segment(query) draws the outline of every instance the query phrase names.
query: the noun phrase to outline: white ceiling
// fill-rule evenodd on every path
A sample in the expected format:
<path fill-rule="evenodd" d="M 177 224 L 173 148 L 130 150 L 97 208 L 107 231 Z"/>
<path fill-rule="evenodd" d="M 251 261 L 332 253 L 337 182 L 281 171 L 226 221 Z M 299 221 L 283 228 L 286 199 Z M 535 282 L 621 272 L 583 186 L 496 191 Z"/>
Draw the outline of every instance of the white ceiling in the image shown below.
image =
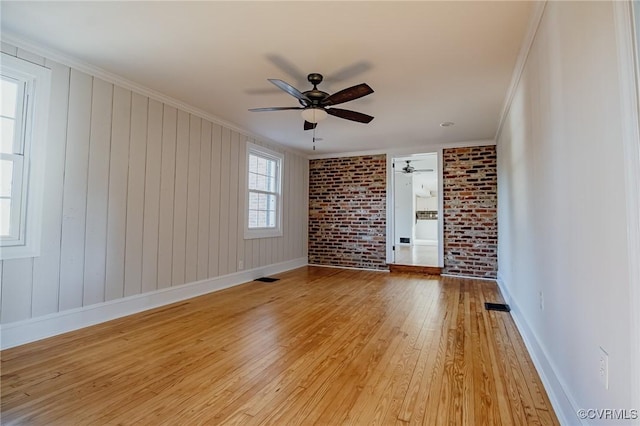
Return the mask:
<path fill-rule="evenodd" d="M 433 145 L 494 138 L 517 57 L 533 6 L 531 2 L 508 1 L 392 2 L 365 1 L 221 2 L 21 2 L 1 1 L 2 31 L 76 58 L 181 101 L 263 137 L 309 153 L 319 154 Z M 319 88 L 330 93 L 366 81 L 376 93 L 339 106 L 376 116 L 369 125 L 330 117 L 318 125 L 316 136 L 323 139 L 312 153 L 311 132 L 302 130 L 303 120 L 297 111 L 251 113 L 247 108 L 275 106 L 298 106 L 297 100 L 269 83 L 266 78 L 282 79 L 303 91 L 311 89 L 305 75 L 316 71 L 326 76 Z M 456 122 L 455 127 L 439 127 L 443 121 Z"/>

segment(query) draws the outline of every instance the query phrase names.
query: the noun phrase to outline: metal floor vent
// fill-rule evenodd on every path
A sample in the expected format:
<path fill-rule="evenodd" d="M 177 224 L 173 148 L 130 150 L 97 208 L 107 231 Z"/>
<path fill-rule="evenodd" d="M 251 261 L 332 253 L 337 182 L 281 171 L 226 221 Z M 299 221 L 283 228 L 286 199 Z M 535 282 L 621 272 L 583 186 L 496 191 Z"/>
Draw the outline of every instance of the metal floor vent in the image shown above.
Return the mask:
<path fill-rule="evenodd" d="M 268 283 L 271 283 L 280 280 L 279 278 L 263 277 L 253 280 L 256 281 Z"/>
<path fill-rule="evenodd" d="M 485 305 L 486 310 L 492 310 L 497 311 L 510 312 L 510 309 L 509 305 L 500 303 L 492 303 L 486 302 Z"/>

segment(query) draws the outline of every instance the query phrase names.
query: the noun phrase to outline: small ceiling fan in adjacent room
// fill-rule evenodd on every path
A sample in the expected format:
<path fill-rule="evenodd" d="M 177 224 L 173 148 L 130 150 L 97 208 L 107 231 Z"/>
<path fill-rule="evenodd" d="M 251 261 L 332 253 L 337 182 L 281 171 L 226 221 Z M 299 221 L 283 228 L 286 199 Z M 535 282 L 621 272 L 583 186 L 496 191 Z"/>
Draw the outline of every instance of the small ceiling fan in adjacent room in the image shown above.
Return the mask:
<path fill-rule="evenodd" d="M 267 79 L 272 83 L 298 100 L 301 106 L 297 107 L 278 107 L 256 108 L 249 109 L 249 111 L 256 112 L 271 111 L 294 110 L 301 110 L 304 120 L 304 130 L 315 129 L 318 122 L 330 115 L 345 119 L 362 123 L 368 123 L 372 121 L 374 117 L 358 112 L 350 110 L 335 108 L 333 106 L 354 100 L 368 95 L 374 92 L 368 85 L 364 83 L 347 88 L 330 95 L 327 93 L 316 88 L 323 80 L 323 75 L 316 73 L 308 74 L 307 80 L 313 85 L 313 89 L 303 92 L 300 91 L 284 81 L 277 79 Z"/>
<path fill-rule="evenodd" d="M 433 169 L 416 169 L 412 166 L 411 165 L 411 160 L 404 160 L 406 161 L 406 165 L 401 169 L 401 172 L 405 174 L 409 174 L 417 172 L 432 172 L 435 170 Z"/>

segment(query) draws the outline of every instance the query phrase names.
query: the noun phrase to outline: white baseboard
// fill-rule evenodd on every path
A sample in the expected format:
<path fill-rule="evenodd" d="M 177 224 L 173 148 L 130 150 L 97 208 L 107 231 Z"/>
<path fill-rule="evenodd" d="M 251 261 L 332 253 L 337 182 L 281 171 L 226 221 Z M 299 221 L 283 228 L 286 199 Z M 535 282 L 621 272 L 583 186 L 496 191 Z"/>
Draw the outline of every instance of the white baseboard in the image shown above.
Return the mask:
<path fill-rule="evenodd" d="M 214 278 L 199 281 L 115 300 L 12 323 L 0 325 L 0 349 L 6 349 L 57 335 L 165 305 L 224 289 L 248 282 L 260 277 L 279 273 L 307 265 L 308 261 L 307 257 L 296 259 Z"/>
<path fill-rule="evenodd" d="M 505 301 L 510 307 L 512 317 L 530 355 L 550 400 L 556 415 L 561 425 L 568 425 L 585 424 L 577 416 L 576 414 L 579 407 L 566 391 L 567 387 L 562 381 L 556 373 L 553 364 L 540 344 L 537 338 L 529 326 L 518 305 L 511 295 L 499 271 L 497 281 L 501 293 Z"/>
<path fill-rule="evenodd" d="M 496 282 L 496 279 L 494 278 L 478 277 L 474 276 L 462 275 L 453 274 L 441 273 L 441 276 L 446 277 L 456 278 L 474 280 L 481 280 L 485 281 Z"/>

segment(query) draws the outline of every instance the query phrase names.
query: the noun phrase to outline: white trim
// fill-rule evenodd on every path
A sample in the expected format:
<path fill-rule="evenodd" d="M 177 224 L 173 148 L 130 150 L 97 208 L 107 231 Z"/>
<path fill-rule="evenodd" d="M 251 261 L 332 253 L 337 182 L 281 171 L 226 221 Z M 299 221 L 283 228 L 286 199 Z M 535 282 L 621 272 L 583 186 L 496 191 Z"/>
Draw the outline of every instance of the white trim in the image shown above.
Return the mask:
<path fill-rule="evenodd" d="M 464 275 L 457 275 L 453 274 L 441 273 L 440 276 L 454 278 L 466 279 L 473 280 L 479 280 L 492 282 L 496 282 L 496 279 L 493 278 L 479 277 Z"/>
<path fill-rule="evenodd" d="M 498 272 L 497 284 L 505 302 L 509 305 L 511 315 L 520 334 L 546 391 L 560 424 L 565 425 L 584 424 L 576 415 L 577 411 L 580 407 L 576 403 L 565 390 L 569 388 L 561 381 L 560 376 L 556 374 L 556 369 L 538 339 L 529 326 L 524 316 L 521 312 L 515 300 L 511 296 L 505 283 L 500 273 Z"/>
<path fill-rule="evenodd" d="M 42 66 L 1 52 L 2 67 L 6 67 L 8 75 L 18 76 L 26 85 L 26 94 L 22 125 L 24 129 L 23 140 L 23 158 L 21 192 L 20 222 L 25 221 L 21 226 L 19 245 L 8 245 L 0 248 L 0 259 L 10 259 L 30 257 L 36 257 L 40 255 L 40 246 L 43 212 L 42 200 L 44 195 L 44 171 L 46 164 L 47 137 L 49 104 L 51 85 L 51 70 Z"/>
<path fill-rule="evenodd" d="M 438 176 L 438 241 L 436 242 L 438 246 L 438 263 L 437 267 L 444 268 L 444 242 L 443 189 L 443 148 L 439 148 L 432 151 L 423 147 L 423 151 L 404 152 L 400 154 L 396 152 L 387 153 L 386 156 L 387 163 L 386 200 L 387 207 L 386 212 L 387 217 L 386 230 L 386 262 L 389 264 L 395 264 L 395 254 L 393 248 L 395 244 L 395 177 L 393 163 L 395 159 L 408 155 L 417 155 L 415 156 L 437 154 Z M 471 145 L 465 145 L 465 147 L 472 146 L 480 146 L 495 145 L 495 141 L 476 141 Z M 399 245 L 404 245 L 400 242 Z"/>
<path fill-rule="evenodd" d="M 459 148 L 480 146 L 497 145 L 495 140 L 488 139 L 486 140 L 477 140 L 453 142 L 448 143 L 426 144 L 409 147 L 383 149 L 363 151 L 359 151 L 338 153 L 330 153 L 314 155 L 308 155 L 307 158 L 311 160 L 319 159 L 350 157 L 376 155 L 392 155 L 396 156 L 409 155 L 418 152 L 422 153 L 429 152 L 435 152 L 440 149 L 453 148 Z"/>
<path fill-rule="evenodd" d="M 177 302 L 242 284 L 263 276 L 271 275 L 306 266 L 309 259 L 305 257 L 222 276 L 159 290 L 149 293 L 136 295 L 120 299 L 70 310 L 0 326 L 0 349 L 6 349 L 90 326 L 140 312 Z"/>
<path fill-rule="evenodd" d="M 163 94 L 157 91 L 132 81 L 49 47 L 44 47 L 15 34 L 2 31 L 2 42 L 20 48 L 101 79 L 108 82 L 171 106 L 242 134 L 247 137 L 251 137 L 277 146 L 287 151 L 303 157 L 307 154 L 296 149 L 252 132 L 237 125 L 198 108 L 189 105 L 179 100 Z"/>
<path fill-rule="evenodd" d="M 338 266 L 330 265 L 310 264 L 306 265 L 309 266 L 320 267 L 325 268 L 342 269 L 349 270 L 364 271 L 377 272 L 388 273 L 391 271 L 383 269 L 361 268 L 354 267 Z"/>
<path fill-rule="evenodd" d="M 259 145 L 246 141 L 246 156 L 245 160 L 246 164 L 245 175 L 246 179 L 245 192 L 244 231 L 244 240 L 253 239 L 275 237 L 279 237 L 283 236 L 283 189 L 284 163 L 284 156 L 280 153 Z M 266 194 L 277 196 L 276 224 L 275 228 L 249 228 L 249 212 L 250 204 L 249 200 L 250 196 L 249 181 L 248 177 L 250 169 L 249 161 L 251 154 L 264 159 L 276 161 L 277 169 L 276 193 L 272 193 L 260 191 Z"/>
<path fill-rule="evenodd" d="M 625 193 L 627 220 L 627 236 L 630 312 L 631 317 L 630 332 L 630 341 L 632 353 L 630 370 L 632 401 L 640 401 L 640 260 L 640 202 L 640 116 L 639 112 L 640 94 L 638 84 L 639 73 L 638 66 L 638 46 L 634 43 L 637 35 L 634 31 L 634 23 L 633 2 L 614 2 L 614 21 L 615 25 L 618 65 L 620 77 L 621 119 L 623 123 L 622 141 L 624 156 L 625 186 Z"/>
<path fill-rule="evenodd" d="M 389 264 L 395 263 L 395 254 L 393 248 L 395 236 L 395 219 L 394 196 L 395 181 L 393 163 L 394 156 L 386 155 L 386 169 L 387 173 L 386 184 L 386 263 Z"/>
<path fill-rule="evenodd" d="M 546 0 L 534 2 L 533 11 L 530 18 L 528 28 L 522 43 L 521 47 L 514 69 L 500 117 L 498 128 L 496 133 L 495 140 L 499 140 L 507 116 L 510 110 L 512 103 L 529 55 L 532 46 L 542 19 L 546 4 Z"/>

